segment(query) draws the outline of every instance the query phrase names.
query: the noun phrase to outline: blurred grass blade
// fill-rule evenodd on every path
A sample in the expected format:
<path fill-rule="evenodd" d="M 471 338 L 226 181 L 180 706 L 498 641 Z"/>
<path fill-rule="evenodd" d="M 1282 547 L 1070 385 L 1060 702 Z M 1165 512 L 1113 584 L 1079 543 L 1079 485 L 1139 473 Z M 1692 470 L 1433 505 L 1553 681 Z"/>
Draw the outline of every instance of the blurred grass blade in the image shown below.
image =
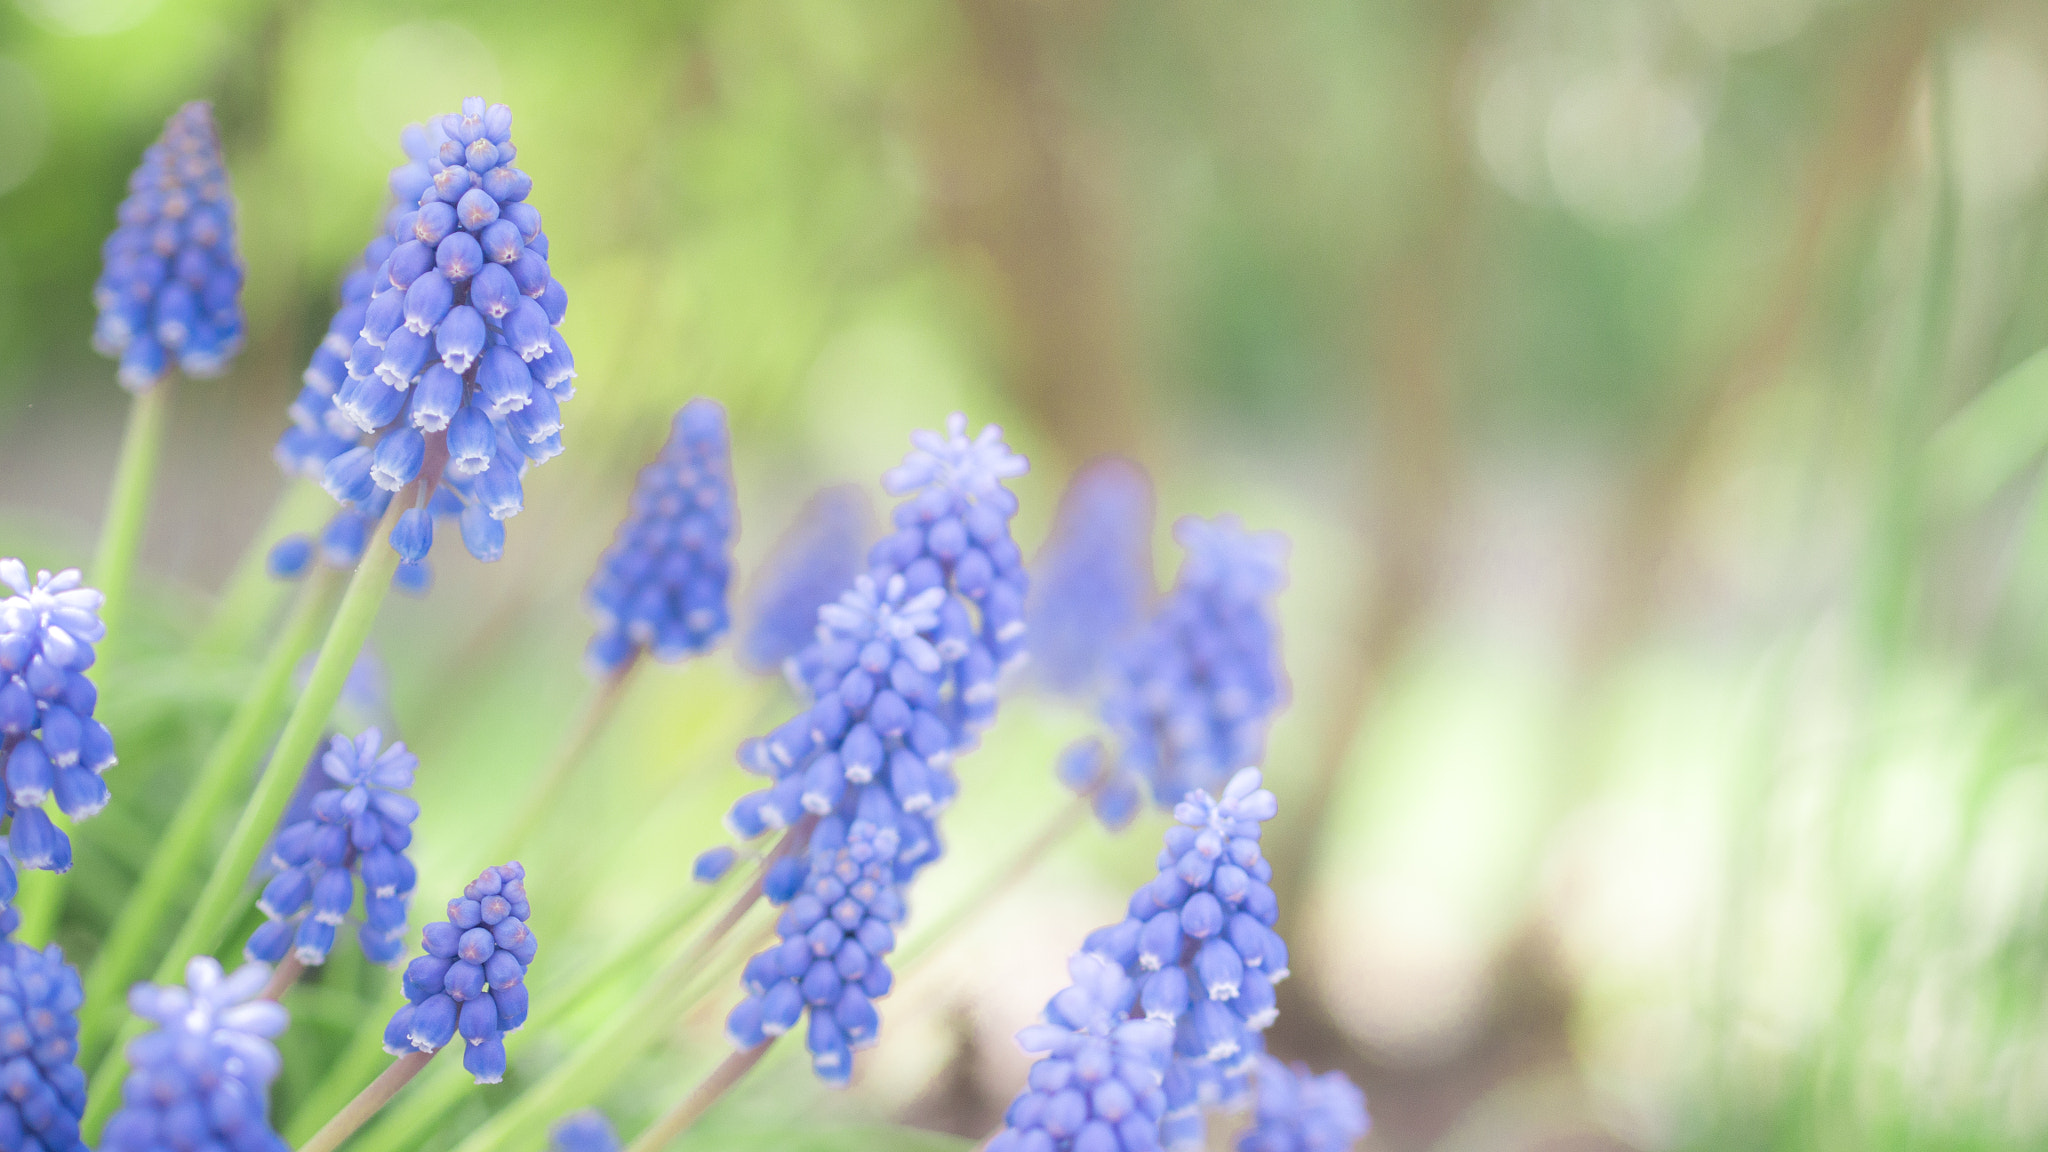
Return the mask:
<path fill-rule="evenodd" d="M 1939 510 L 1950 514 L 1964 513 L 1982 506 L 2032 465 L 2048 448 L 2048 349 L 2042 350 L 2008 371 L 1957 412 L 1936 434 L 1928 448 L 1931 479 Z"/>

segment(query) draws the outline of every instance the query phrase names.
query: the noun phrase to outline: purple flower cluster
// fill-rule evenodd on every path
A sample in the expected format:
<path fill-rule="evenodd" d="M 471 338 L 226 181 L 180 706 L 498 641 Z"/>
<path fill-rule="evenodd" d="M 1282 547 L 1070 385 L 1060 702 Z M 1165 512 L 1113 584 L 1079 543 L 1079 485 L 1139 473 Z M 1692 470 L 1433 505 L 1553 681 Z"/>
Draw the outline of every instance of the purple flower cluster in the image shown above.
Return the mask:
<path fill-rule="evenodd" d="M 397 1011 L 386 1026 L 383 1047 L 394 1055 L 414 1050 L 433 1052 L 450 1043 L 459 1032 L 464 1042 L 463 1064 L 478 1084 L 501 1082 L 507 1067 L 503 1037 L 526 1023 L 529 992 L 523 980 L 539 946 L 526 922 L 531 911 L 523 882 L 525 872 L 518 862 L 489 867 L 455 899 L 448 902 L 446 920 L 427 924 L 421 937 L 425 954 L 413 960 L 404 971 L 403 989 L 409 1003 Z"/>
<path fill-rule="evenodd" d="M 1174 531 L 1186 554 L 1174 588 L 1145 627 L 1121 652 L 1100 710 L 1113 738 L 1113 749 L 1092 737 L 1069 747 L 1061 758 L 1060 776 L 1070 787 L 1094 797 L 1097 814 L 1113 828 L 1127 823 L 1137 811 L 1139 784 L 1148 786 L 1155 803 L 1170 808 L 1195 789 L 1220 790 L 1233 772 L 1262 760 L 1270 719 L 1287 697 L 1272 599 L 1285 584 L 1286 540 L 1277 533 L 1245 531 L 1234 516 L 1212 520 L 1184 517 Z"/>
<path fill-rule="evenodd" d="M 1131 897 L 1124 921 L 1090 934 L 1083 949 L 1117 965 L 1138 984 L 1137 1002 L 1146 1016 L 1174 1025 L 1173 1058 L 1164 1083 L 1167 1105 L 1161 1140 L 1168 1148 L 1201 1147 L 1203 1129 L 1200 1108 L 1205 1099 L 1238 1095 L 1253 1058 L 1262 1052 L 1260 1035 L 1277 1014 L 1274 986 L 1287 975 L 1287 947 L 1274 929 L 1279 907 L 1270 883 L 1272 871 L 1259 846 L 1262 824 L 1278 811 L 1273 793 L 1262 788 L 1260 770 L 1246 767 L 1232 776 L 1219 799 L 1197 789 L 1177 806 L 1158 861 L 1159 874 Z"/>
<path fill-rule="evenodd" d="M 1103 457 L 1077 472 L 1061 499 L 1048 540 L 1034 559 L 1028 615 L 1034 679 L 1056 693 L 1087 699 L 1098 694 L 1118 652 L 1142 626 L 1155 596 L 1151 554 L 1154 502 L 1149 478 L 1138 465 L 1118 457 Z"/>
<path fill-rule="evenodd" d="M 304 965 L 324 964 L 339 927 L 352 911 L 358 878 L 364 891 L 363 920 L 356 934 L 365 957 L 378 964 L 394 964 L 401 955 L 409 899 L 416 882 L 416 870 L 406 854 L 420 806 L 402 791 L 411 787 L 418 759 L 400 741 L 383 750 L 380 730 L 371 727 L 353 741 L 337 735 L 320 759 L 321 771 L 337 786 L 312 793 L 303 818 L 285 824 L 271 845 L 271 864 L 277 868 L 257 904 L 270 920 L 253 933 L 245 948 L 246 959 L 276 964 L 289 949 Z"/>
<path fill-rule="evenodd" d="M 561 1118 L 550 1130 L 549 1143 L 550 1152 L 619 1152 L 620 1143 L 611 1122 L 603 1113 L 595 1109 L 586 1109 Z"/>
<path fill-rule="evenodd" d="M 243 324 L 240 303 L 243 272 L 235 241 L 235 209 L 209 104 L 187 103 L 168 119 L 161 137 L 146 150 L 117 213 L 118 225 L 103 246 L 103 270 L 93 290 L 98 313 L 93 339 L 97 352 L 120 360 L 119 381 L 133 392 L 149 390 L 175 366 L 194 378 L 218 375 L 241 347 Z"/>
<path fill-rule="evenodd" d="M 317 476 L 332 496 L 376 522 L 395 493 L 420 480 L 420 499 L 398 519 L 389 541 L 405 562 L 419 565 L 432 547 L 435 517 L 457 517 L 465 546 L 481 561 L 500 558 L 506 520 L 523 508 L 522 473 L 561 452 L 559 405 L 573 394 L 574 361 L 558 329 L 568 297 L 548 269 L 548 241 L 528 197 L 532 179 L 514 166 L 510 109 L 470 97 L 459 112 L 408 128 L 401 140 L 412 162 L 392 171 L 390 185 L 397 202 L 384 235 L 365 248 L 362 264 L 372 272 L 344 280 L 343 302 L 310 366 L 277 455 L 288 471 Z"/>
<path fill-rule="evenodd" d="M 1238 1152 L 1348 1152 L 1371 1126 L 1363 1093 L 1337 1070 L 1314 1077 L 1303 1064 L 1290 1066 L 1263 1054 L 1256 1061 L 1254 1123 L 1237 1141 Z"/>
<path fill-rule="evenodd" d="M 986 1152 L 1149 1152 L 1160 1147 L 1161 1122 L 1168 1105 L 1162 1083 L 1173 1039 L 1171 1024 L 1135 1012 L 1139 987 L 1118 965 L 1085 951 L 1069 960 L 1069 971 L 1073 984 L 1052 998 L 1044 1012 L 1044 1023 L 1024 1029 L 1017 1038 L 1025 1051 L 1045 1053 L 1029 1072 L 1028 1085 L 1006 1111 L 1004 1129 L 989 1144 Z"/>
<path fill-rule="evenodd" d="M 53 943 L 39 951 L 7 938 L 20 919 L 14 910 L 0 911 L 0 1148 L 57 1152 L 86 1152 L 78 1132 L 87 1097 L 87 1080 L 76 1064 L 78 1023 L 76 1014 L 84 996 L 78 972 L 65 962 L 62 951 Z"/>
<path fill-rule="evenodd" d="M 164 1148 L 225 1149 L 229 1152 L 283 1152 L 288 1147 L 273 1129 L 268 1114 L 267 1093 L 282 1064 L 272 1040 L 285 1029 L 289 1018 L 280 1004 L 257 998 L 271 974 L 266 965 L 248 963 L 229 977 L 214 958 L 202 955 L 188 962 L 186 986 L 136 985 L 129 995 L 130 1010 L 158 1026 L 131 1043 L 126 1051 L 132 1068 L 121 1088 L 121 1105 L 108 1122 L 100 1145 L 102 1152 L 158 1152 Z"/>
<path fill-rule="evenodd" d="M 601 628 L 588 647 L 587 662 L 599 677 L 616 674 L 643 650 L 660 662 L 671 662 L 706 651 L 724 636 L 729 624 L 727 597 L 737 519 L 726 416 L 720 404 L 701 397 L 686 404 L 674 417 L 670 438 L 657 459 L 640 471 L 629 509 L 586 592 L 586 601 Z"/>
<path fill-rule="evenodd" d="M 70 820 L 82 820 L 99 812 L 111 797 L 101 775 L 116 762 L 113 738 L 94 714 L 99 694 L 85 673 L 95 661 L 94 647 L 106 634 L 98 613 L 104 600 L 98 591 L 84 586 L 79 571 L 39 572 L 32 584 L 20 559 L 0 559 L 0 582 L 15 593 L 0 602 L 0 762 L 4 762 L 6 793 L 0 812 L 8 819 L 7 852 L 0 855 L 0 906 L 12 905 L 18 886 L 17 866 L 64 873 L 71 866 L 71 842 L 42 809 L 51 797 Z"/>
<path fill-rule="evenodd" d="M 895 530 L 870 550 L 868 570 L 841 599 L 820 609 L 817 636 L 790 666 L 812 702 L 802 714 L 740 748 L 741 765 L 774 781 L 734 803 L 726 825 L 743 840 L 793 825 L 801 838 L 768 875 L 770 899 L 788 904 L 778 928 L 783 942 L 747 965 L 748 997 L 731 1013 L 727 1032 L 743 1049 L 790 1028 L 808 1006 L 814 1070 L 829 1083 L 845 1083 L 852 1050 L 874 1041 L 873 999 L 887 991 L 891 979 L 885 960 L 904 912 L 901 892 L 916 873 L 943 853 L 933 820 L 958 790 L 950 764 L 995 717 L 1000 671 L 1023 656 L 1025 574 L 1009 528 L 1017 503 L 1003 483 L 1027 469 L 992 425 L 970 440 L 964 416 L 953 416 L 944 435 L 921 431 L 904 463 L 883 478 L 886 490 L 905 498 L 894 514 Z"/>

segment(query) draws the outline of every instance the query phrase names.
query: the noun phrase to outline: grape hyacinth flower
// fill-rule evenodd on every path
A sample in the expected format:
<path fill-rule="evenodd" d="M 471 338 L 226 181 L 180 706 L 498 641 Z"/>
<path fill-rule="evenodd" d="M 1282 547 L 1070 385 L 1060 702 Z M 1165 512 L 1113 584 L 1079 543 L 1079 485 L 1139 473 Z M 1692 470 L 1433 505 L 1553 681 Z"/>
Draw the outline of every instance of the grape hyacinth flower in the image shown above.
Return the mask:
<path fill-rule="evenodd" d="M 774 781 L 734 803 L 725 823 L 742 840 L 791 826 L 796 837 L 765 878 L 770 902 L 788 905 L 777 928 L 783 942 L 749 962 L 744 979 L 748 994 L 728 1017 L 728 1036 L 744 1049 L 794 1027 L 807 1008 L 814 1071 L 829 1084 L 845 1084 L 853 1051 L 875 1041 L 874 999 L 886 993 L 893 979 L 885 961 L 904 913 L 902 891 L 943 850 L 933 821 L 958 791 L 950 761 L 973 745 L 997 711 L 997 676 L 1023 657 L 1026 578 L 1009 526 L 1018 505 L 1004 483 L 1027 469 L 991 425 L 969 440 L 964 416 L 954 415 L 945 435 L 920 431 L 909 456 L 883 478 L 886 490 L 905 498 L 894 513 L 895 531 L 871 548 L 867 570 L 837 602 L 821 607 L 816 638 L 791 662 L 811 702 L 803 713 L 740 748 L 741 765 Z"/>
<path fill-rule="evenodd" d="M 1155 596 L 1151 556 L 1154 504 L 1149 478 L 1138 465 L 1118 457 L 1103 457 L 1078 471 L 1061 499 L 1049 538 L 1034 560 L 1027 618 L 1032 638 L 1032 668 L 1035 679 L 1051 692 L 1092 700 L 1115 654 L 1140 628 Z"/>
<path fill-rule="evenodd" d="M 1044 1023 L 1025 1028 L 1017 1037 L 1025 1051 L 1045 1053 L 1030 1070 L 1027 1086 L 1006 1111 L 1004 1129 L 987 1145 L 987 1152 L 1149 1152 L 1160 1147 L 1160 1127 L 1167 1104 L 1162 1082 L 1173 1038 L 1172 1026 L 1139 1010 L 1137 985 L 1123 970 L 1103 958 L 1084 952 L 1069 960 L 1073 984 L 1051 999 L 1044 1012 Z"/>
<path fill-rule="evenodd" d="M 19 913 L 11 908 L 0 911 L 0 1096 L 6 1101 L 0 1112 L 1 1147 L 12 1149 L 42 1148 L 46 1152 L 86 1152 L 78 1132 L 87 1097 L 87 1080 L 76 1064 L 78 1024 L 76 1013 L 84 998 L 80 977 L 55 943 L 39 951 L 8 938 L 19 925 Z"/>
<path fill-rule="evenodd" d="M 17 866 L 64 873 L 71 866 L 71 842 L 43 810 L 44 800 L 52 797 L 66 817 L 79 821 L 100 812 L 111 796 L 101 776 L 116 760 L 112 736 L 93 715 L 99 694 L 85 673 L 95 660 L 94 645 L 104 638 L 100 592 L 84 586 L 78 569 L 38 573 L 32 584 L 20 559 L 0 559 L 0 581 L 15 593 L 0 602 L 0 760 L 5 764 L 6 796 L 0 811 L 8 819 L 7 852 L 0 855 L 0 907 L 11 905 L 18 889 Z"/>
<path fill-rule="evenodd" d="M 1177 825 L 1167 831 L 1155 878 L 1132 895 L 1124 921 L 1090 934 L 1083 948 L 1116 964 L 1139 984 L 1138 1001 L 1147 1016 L 1175 1025 L 1174 1054 L 1164 1082 L 1168 1105 L 1162 1141 L 1170 1149 L 1202 1147 L 1201 1105 L 1205 1098 L 1229 1098 L 1241 1092 L 1252 1059 L 1262 1052 L 1260 1035 L 1277 1016 L 1274 986 L 1288 975 L 1286 946 L 1274 928 L 1279 908 L 1271 884 L 1272 872 L 1258 845 L 1263 823 L 1275 816 L 1278 804 L 1256 768 L 1244 768 L 1232 776 L 1219 799 L 1197 789 L 1173 809 Z"/>
<path fill-rule="evenodd" d="M 276 964 L 289 950 L 303 965 L 323 965 L 334 943 L 337 929 L 353 911 L 358 878 L 363 890 L 363 921 L 356 930 L 359 946 L 372 963 L 392 965 L 400 958 L 408 904 L 417 874 L 406 853 L 420 806 L 402 791 L 411 787 L 418 759 L 400 741 L 382 749 L 381 731 L 371 727 L 353 741 L 337 735 L 318 762 L 327 779 L 337 786 L 313 792 L 304 817 L 286 822 L 271 845 L 270 862 L 278 870 L 266 885 L 257 905 L 270 920 L 252 934 L 243 951 L 248 960 Z"/>
<path fill-rule="evenodd" d="M 1305 1065 L 1289 1066 L 1267 1055 L 1256 1060 L 1254 1126 L 1238 1138 L 1237 1152 L 1349 1152 L 1371 1126 L 1363 1093 L 1338 1070 L 1312 1077 Z"/>
<path fill-rule="evenodd" d="M 670 438 L 657 459 L 640 471 L 627 516 L 601 560 L 586 592 L 586 601 L 601 628 L 588 647 L 587 663 L 598 678 L 615 675 L 644 651 L 660 662 L 672 662 L 706 651 L 723 637 L 729 625 L 727 597 L 737 519 L 727 423 L 722 405 L 700 397 L 689 402 L 673 418 Z"/>
<path fill-rule="evenodd" d="M 330 495 L 375 523 L 396 493 L 417 482 L 420 494 L 391 530 L 390 544 L 408 564 L 422 562 L 433 545 L 435 518 L 456 518 L 465 547 L 481 561 L 502 556 L 505 520 L 523 508 L 522 474 L 562 451 L 560 405 L 573 395 L 574 362 L 558 327 L 566 313 L 567 295 L 550 273 L 539 213 L 527 199 L 532 179 L 514 166 L 510 109 L 469 97 L 459 112 L 408 128 L 401 139 L 411 161 L 391 173 L 390 187 L 398 203 L 387 220 L 387 235 L 364 249 L 367 284 L 351 275 L 344 283 L 343 302 L 310 366 L 277 455 L 288 471 L 317 474 Z"/>
<path fill-rule="evenodd" d="M 760 675 L 782 668 L 809 643 L 816 631 L 819 607 L 834 601 L 854 583 L 870 533 L 872 514 L 868 498 L 858 486 L 847 484 L 822 489 L 806 501 L 793 522 L 770 550 L 748 592 L 736 654 L 742 666 Z"/>
<path fill-rule="evenodd" d="M 550 1152 L 618 1152 L 621 1146 L 613 1126 L 604 1113 L 595 1109 L 586 1109 L 564 1117 L 553 1126 L 550 1132 L 549 1146 Z"/>
<path fill-rule="evenodd" d="M 1097 814 L 1112 828 L 1122 827 L 1136 814 L 1139 784 L 1148 785 L 1155 803 L 1169 809 L 1195 789 L 1219 790 L 1235 771 L 1261 761 L 1271 718 L 1287 697 L 1273 599 L 1285 584 L 1286 540 L 1279 533 L 1246 531 L 1234 516 L 1212 520 L 1184 517 L 1174 531 L 1186 554 L 1174 588 L 1145 628 L 1121 653 L 1101 710 L 1114 742 L 1113 750 L 1094 737 L 1072 745 L 1061 755 L 1060 777 L 1069 787 L 1094 797 Z"/>
<path fill-rule="evenodd" d="M 267 965 L 248 963 L 229 976 L 211 956 L 198 956 L 187 964 L 185 986 L 136 985 L 129 995 L 131 1011 L 158 1026 L 129 1044 L 127 1051 L 132 1068 L 121 1088 L 121 1105 L 105 1127 L 100 1152 L 156 1152 L 167 1147 L 219 1148 L 237 1152 L 283 1152 L 288 1147 L 271 1126 L 266 1095 L 282 1064 L 272 1039 L 282 1032 L 290 1019 L 281 1005 L 258 997 L 270 975 Z"/>
<path fill-rule="evenodd" d="M 385 1029 L 384 1050 L 398 1056 L 411 1050 L 433 1053 L 460 1035 L 464 1042 L 463 1065 L 479 1084 L 501 1082 L 507 1068 L 503 1037 L 524 1025 L 528 1011 L 528 990 L 523 979 L 537 952 L 537 941 L 526 922 L 530 915 L 522 865 L 512 862 L 487 869 L 447 906 L 447 920 L 429 923 L 422 932 L 423 954 L 406 967 L 402 986 L 409 1003 L 395 1013 Z"/>
<path fill-rule="evenodd" d="M 116 229 L 103 245 L 103 270 L 93 290 L 98 314 L 93 340 L 96 351 L 120 361 L 119 382 L 133 393 L 152 389 L 175 366 L 191 377 L 218 376 L 241 347 L 243 323 L 239 300 L 244 271 L 236 248 L 235 209 L 209 104 L 193 101 L 174 113 L 129 180 L 129 193 L 118 208 Z"/>

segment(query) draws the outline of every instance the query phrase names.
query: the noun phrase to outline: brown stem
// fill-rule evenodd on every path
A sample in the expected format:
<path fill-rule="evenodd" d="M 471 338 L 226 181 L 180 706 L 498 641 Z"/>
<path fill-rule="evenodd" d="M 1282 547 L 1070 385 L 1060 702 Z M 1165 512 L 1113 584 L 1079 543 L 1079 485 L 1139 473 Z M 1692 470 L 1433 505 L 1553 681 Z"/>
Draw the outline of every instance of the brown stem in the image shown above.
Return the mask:
<path fill-rule="evenodd" d="M 396 1058 L 392 1064 L 301 1147 L 298 1152 L 331 1152 L 369 1120 L 427 1065 L 438 1052 L 412 1052 Z"/>
<path fill-rule="evenodd" d="M 775 1041 L 772 1037 L 753 1048 L 730 1054 L 678 1105 L 660 1118 L 628 1146 L 625 1152 L 658 1152 L 693 1125 L 712 1105 L 743 1078 L 762 1058 Z"/>
<path fill-rule="evenodd" d="M 642 650 L 637 648 L 628 662 L 607 676 L 583 709 L 575 727 L 528 790 L 519 812 L 506 826 L 496 858 L 506 858 L 527 847 L 527 842 L 556 799 L 562 785 L 592 747 L 624 697 L 633 672 L 642 664 Z"/>
<path fill-rule="evenodd" d="M 294 953 L 288 953 L 285 958 L 273 971 L 270 979 L 260 994 L 260 998 L 275 1002 L 280 1001 L 285 994 L 301 977 L 307 967 Z"/>
<path fill-rule="evenodd" d="M 1057 845 L 1085 823 L 1090 809 L 1090 794 L 1075 797 L 1052 816 L 1026 845 L 990 874 L 992 878 L 963 900 L 955 902 L 930 930 L 921 933 L 917 946 L 905 950 L 895 966 L 899 980 L 907 979 L 917 964 L 940 951 L 946 943 L 958 938 L 958 931 L 990 908 L 1034 870 Z"/>

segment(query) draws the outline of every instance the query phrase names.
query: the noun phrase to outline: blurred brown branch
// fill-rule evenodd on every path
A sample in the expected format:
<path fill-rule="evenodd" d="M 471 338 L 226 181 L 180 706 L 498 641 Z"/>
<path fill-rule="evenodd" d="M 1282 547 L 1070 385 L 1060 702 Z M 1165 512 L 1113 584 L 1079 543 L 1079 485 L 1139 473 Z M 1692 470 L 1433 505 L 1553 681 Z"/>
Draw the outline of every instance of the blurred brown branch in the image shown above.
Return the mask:
<path fill-rule="evenodd" d="M 983 256 L 1014 330 L 1009 333 L 1012 384 L 1032 415 L 1074 461 L 1108 453 L 1136 455 L 1143 376 L 1135 362 L 1120 270 L 1112 254 L 1122 248 L 1106 198 L 1087 177 L 1107 162 L 1090 158 L 1087 134 L 1061 95 L 1057 72 L 1057 30 L 1072 34 L 1083 25 L 1068 8 L 1010 0 L 957 0 L 963 54 L 932 86 L 922 113 L 925 158 L 936 218 L 949 241 Z"/>

